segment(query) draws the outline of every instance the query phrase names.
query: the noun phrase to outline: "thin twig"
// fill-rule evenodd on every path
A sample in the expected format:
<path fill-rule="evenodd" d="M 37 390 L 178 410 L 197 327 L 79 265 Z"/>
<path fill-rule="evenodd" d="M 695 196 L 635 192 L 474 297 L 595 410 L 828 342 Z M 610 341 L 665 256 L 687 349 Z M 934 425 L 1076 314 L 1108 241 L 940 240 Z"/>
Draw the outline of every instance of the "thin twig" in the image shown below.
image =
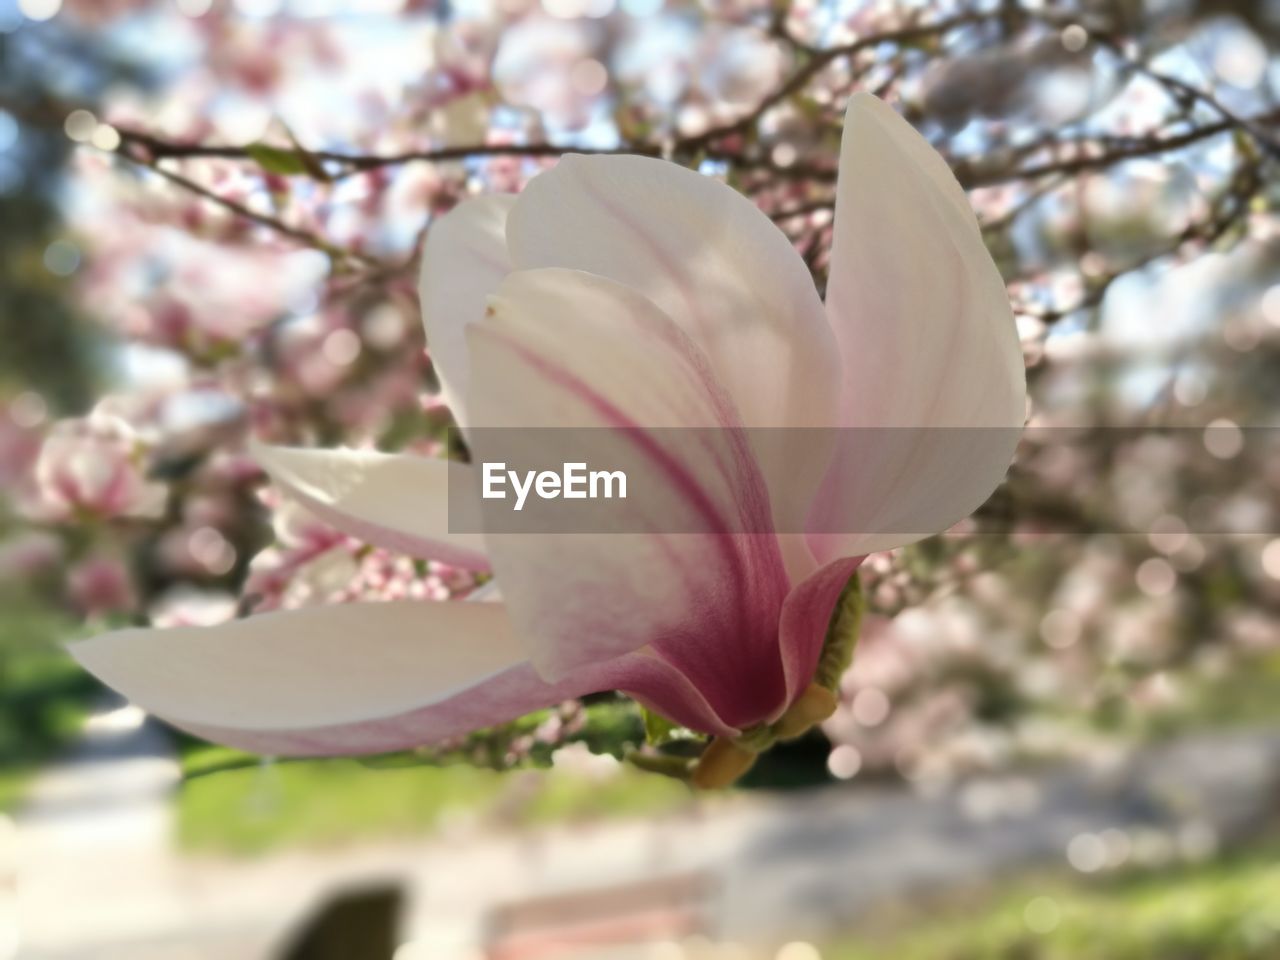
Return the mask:
<path fill-rule="evenodd" d="M 386 267 L 382 261 L 364 254 L 335 246 L 316 234 L 254 210 L 235 200 L 221 195 L 197 182 L 158 165 L 130 157 L 135 162 L 184 190 L 207 200 L 237 215 L 310 247 L 320 250 L 336 260 L 347 259 L 355 260 L 372 267 Z"/>

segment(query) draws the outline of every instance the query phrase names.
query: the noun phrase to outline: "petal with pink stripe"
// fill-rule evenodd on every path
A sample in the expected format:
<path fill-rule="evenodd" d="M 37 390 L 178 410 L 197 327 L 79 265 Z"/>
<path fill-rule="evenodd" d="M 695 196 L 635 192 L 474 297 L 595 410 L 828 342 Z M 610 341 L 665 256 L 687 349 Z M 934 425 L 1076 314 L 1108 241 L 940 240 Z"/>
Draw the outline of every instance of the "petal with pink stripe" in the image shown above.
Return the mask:
<path fill-rule="evenodd" d="M 736 411 L 696 346 L 651 300 L 611 280 L 570 270 L 547 269 L 512 273 L 491 300 L 488 316 L 470 329 L 473 382 L 473 445 L 480 462 L 509 455 L 512 434 L 529 444 L 532 456 L 543 441 L 538 429 L 596 429 L 609 437 L 592 446 L 612 468 L 650 480 L 644 496 L 616 504 L 618 529 L 653 533 L 487 533 L 490 554 L 512 616 L 528 629 L 532 661 L 549 680 L 649 645 L 695 684 L 721 716 L 734 727 L 754 722 L 783 701 L 784 684 L 776 639 L 777 616 L 788 584 L 775 537 L 770 530 L 768 493 L 740 430 Z M 494 452 L 487 427 L 525 428 L 500 431 L 505 446 Z M 707 443 L 679 442 L 679 428 L 703 438 Z"/>
<path fill-rule="evenodd" d="M 507 235 L 513 269 L 560 267 L 587 271 L 623 283 L 648 297 L 693 341 L 736 406 L 771 495 L 778 530 L 799 530 L 826 463 L 828 434 L 791 429 L 834 425 L 840 382 L 838 351 L 808 268 L 783 232 L 748 199 L 722 182 L 669 162 L 639 156 L 569 156 L 530 182 L 509 215 Z M 795 569 L 806 572 L 811 562 L 799 541 L 791 552 Z"/>

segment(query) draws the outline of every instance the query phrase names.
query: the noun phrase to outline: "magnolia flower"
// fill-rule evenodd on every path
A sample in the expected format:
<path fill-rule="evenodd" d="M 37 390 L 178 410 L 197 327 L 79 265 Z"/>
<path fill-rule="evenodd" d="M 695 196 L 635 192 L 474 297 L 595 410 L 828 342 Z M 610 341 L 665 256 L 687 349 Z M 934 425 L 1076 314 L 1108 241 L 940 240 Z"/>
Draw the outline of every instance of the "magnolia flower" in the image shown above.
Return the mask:
<path fill-rule="evenodd" d="M 45 438 L 34 471 L 40 497 L 40 509 L 53 518 L 60 519 L 82 512 L 101 517 L 136 516 L 153 517 L 162 511 L 166 494 L 165 485 L 147 480 L 142 461 L 143 447 L 126 421 L 102 410 L 95 410 L 89 417 L 58 422 Z"/>
<path fill-rule="evenodd" d="M 336 527 L 369 543 L 495 575 L 501 600 L 355 603 L 266 614 L 212 627 L 115 632 L 74 646 L 80 663 L 139 704 L 197 735 L 266 754 L 354 754 L 396 750 L 448 738 L 588 693 L 620 690 L 679 724 L 720 737 L 712 752 L 793 718 L 821 719 L 835 700 L 806 705 L 834 608 L 864 554 L 910 542 L 966 516 L 989 495 L 1007 469 L 1012 442 L 959 452 L 943 431 L 917 430 L 881 449 L 868 431 L 844 431 L 834 449 L 801 430 L 745 454 L 716 482 L 661 447 L 658 427 L 999 427 L 1012 438 L 1024 420 L 1025 378 L 1010 306 L 963 192 L 942 160 L 892 109 L 867 95 L 850 104 L 843 135 L 826 307 L 789 240 L 752 203 L 720 182 L 664 161 L 632 156 L 567 156 L 515 196 L 486 196 L 466 201 L 432 227 L 425 252 L 420 291 L 428 339 L 448 402 L 470 440 L 484 427 L 627 427 L 634 457 L 661 462 L 674 510 L 755 514 L 749 533 L 574 535 L 461 534 L 450 531 L 445 490 L 473 467 L 424 457 L 349 450 L 258 449 L 259 459 L 278 485 Z M 823 522 L 852 502 L 869 533 Z"/>

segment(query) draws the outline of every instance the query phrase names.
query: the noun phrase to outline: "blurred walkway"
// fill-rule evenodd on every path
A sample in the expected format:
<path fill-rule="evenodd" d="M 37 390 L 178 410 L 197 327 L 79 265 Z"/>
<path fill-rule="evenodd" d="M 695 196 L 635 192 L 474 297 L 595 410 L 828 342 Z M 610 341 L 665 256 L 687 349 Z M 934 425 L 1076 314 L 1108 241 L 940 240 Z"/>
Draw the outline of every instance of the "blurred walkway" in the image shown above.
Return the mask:
<path fill-rule="evenodd" d="M 535 833 L 473 833 L 364 846 L 339 852 L 297 852 L 249 862 L 177 859 L 169 854 L 169 814 L 164 800 L 175 771 L 150 727 L 136 727 L 90 741 L 83 756 L 44 778 L 21 825 L 23 860 L 20 888 L 25 958 L 36 960 L 252 960 L 269 955 L 297 923 L 338 891 L 395 885 L 407 898 L 404 960 L 471 958 L 497 918 L 535 928 L 543 921 L 527 904 L 555 895 L 554 923 L 572 923 L 575 902 L 589 925 L 611 920 L 590 914 L 604 901 L 582 895 L 622 888 L 660 890 L 666 881 L 682 890 L 681 919 L 716 940 L 772 944 L 838 930 L 878 903 L 904 894 L 967 884 L 1009 869 L 1070 858 L 1078 870 L 1098 869 L 1110 858 L 1164 845 L 1166 855 L 1207 853 L 1219 842 L 1239 841 L 1275 815 L 1280 789 L 1280 735 L 1237 733 L 1198 738 L 1124 757 L 1100 769 L 1077 768 L 1041 775 L 975 780 L 929 797 L 892 787 L 834 787 L 799 795 L 735 795 L 709 798 L 690 813 L 660 820 L 556 828 Z M 583 957 L 602 959 L 606 952 L 592 947 Z"/>
<path fill-rule="evenodd" d="M 87 930 L 101 942 L 134 939 L 152 929 L 158 911 L 163 911 L 175 865 L 171 850 L 171 807 L 167 799 L 179 776 L 167 735 L 135 708 L 110 700 L 88 720 L 82 741 L 72 754 L 37 776 L 17 817 L 9 866 L 14 878 L 9 889 L 17 916 L 17 956 L 22 957 L 55 956 L 81 947 Z"/>

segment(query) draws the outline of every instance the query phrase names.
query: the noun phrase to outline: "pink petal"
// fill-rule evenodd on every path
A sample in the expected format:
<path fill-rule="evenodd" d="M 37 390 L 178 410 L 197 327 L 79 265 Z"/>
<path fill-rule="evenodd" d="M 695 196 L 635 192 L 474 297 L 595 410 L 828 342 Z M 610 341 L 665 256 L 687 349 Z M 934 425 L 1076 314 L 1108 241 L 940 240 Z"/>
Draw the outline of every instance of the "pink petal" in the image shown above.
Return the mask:
<path fill-rule="evenodd" d="M 785 600 L 780 618 L 779 637 L 785 674 L 788 704 L 801 694 L 813 680 L 836 603 L 847 584 L 862 562 L 862 557 L 837 560 L 829 563 L 792 589 Z"/>

